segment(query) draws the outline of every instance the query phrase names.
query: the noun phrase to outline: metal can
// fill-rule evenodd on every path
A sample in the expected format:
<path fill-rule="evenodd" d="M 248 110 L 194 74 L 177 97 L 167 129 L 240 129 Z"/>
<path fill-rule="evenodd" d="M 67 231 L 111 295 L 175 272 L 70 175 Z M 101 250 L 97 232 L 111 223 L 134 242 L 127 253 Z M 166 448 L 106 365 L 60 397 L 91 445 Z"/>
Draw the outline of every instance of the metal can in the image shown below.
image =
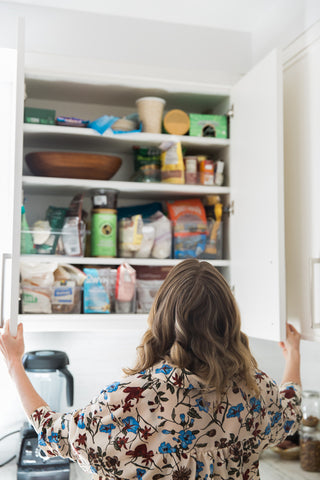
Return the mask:
<path fill-rule="evenodd" d="M 92 210 L 91 225 L 91 255 L 95 257 L 115 257 L 117 253 L 117 211 L 113 209 L 97 208 Z"/>

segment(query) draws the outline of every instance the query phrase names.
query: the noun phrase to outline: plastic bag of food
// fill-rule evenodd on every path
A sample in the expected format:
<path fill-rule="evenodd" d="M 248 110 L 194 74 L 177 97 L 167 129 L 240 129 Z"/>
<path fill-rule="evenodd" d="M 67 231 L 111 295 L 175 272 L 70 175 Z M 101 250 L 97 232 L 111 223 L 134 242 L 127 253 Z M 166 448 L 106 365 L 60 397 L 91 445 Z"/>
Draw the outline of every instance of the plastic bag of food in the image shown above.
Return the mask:
<path fill-rule="evenodd" d="M 162 150 L 161 157 L 161 182 L 167 183 L 178 184 L 185 184 L 185 179 L 184 170 L 185 170 L 183 158 L 182 148 L 180 142 L 175 143 L 171 142 L 167 142 L 160 145 L 160 149 Z"/>
<path fill-rule="evenodd" d="M 142 230 L 143 226 L 142 215 L 135 215 L 131 217 L 121 218 L 118 223 L 119 235 L 119 253 L 120 257 L 126 257 L 131 258 L 140 248 L 142 243 L 143 237 Z"/>
<path fill-rule="evenodd" d="M 54 272 L 57 267 L 57 263 L 36 263 L 21 261 L 20 264 L 21 288 L 22 306 L 22 313 L 52 313 L 51 300 L 52 289 L 54 282 Z"/>
<path fill-rule="evenodd" d="M 65 264 L 58 266 L 54 273 L 54 279 L 55 279 L 52 290 L 52 295 L 51 300 L 53 313 L 81 313 L 81 289 L 86 277 L 85 273 L 72 265 Z"/>
<path fill-rule="evenodd" d="M 136 286 L 136 272 L 128 263 L 124 263 L 119 266 L 117 270 L 116 289 L 115 293 L 116 305 L 116 313 L 135 313 Z"/>
<path fill-rule="evenodd" d="M 170 221 L 162 212 L 157 212 L 150 217 L 147 224 L 152 226 L 154 228 L 155 234 L 154 242 L 151 253 L 151 258 L 159 258 L 161 259 L 170 258 L 171 254 L 172 246 L 172 230 Z"/>
<path fill-rule="evenodd" d="M 114 278 L 116 271 L 109 268 L 84 268 L 84 273 L 86 274 L 86 278 L 84 282 L 84 292 L 83 301 L 84 313 L 111 313 L 112 309 L 114 294 L 114 287 L 115 283 Z"/>
<path fill-rule="evenodd" d="M 186 200 L 168 201 L 167 204 L 169 217 L 173 223 L 174 237 L 174 258 L 182 259 L 183 258 L 199 258 L 205 250 L 206 244 L 206 240 L 208 232 L 206 216 L 204 207 L 200 199 L 188 199 Z"/>

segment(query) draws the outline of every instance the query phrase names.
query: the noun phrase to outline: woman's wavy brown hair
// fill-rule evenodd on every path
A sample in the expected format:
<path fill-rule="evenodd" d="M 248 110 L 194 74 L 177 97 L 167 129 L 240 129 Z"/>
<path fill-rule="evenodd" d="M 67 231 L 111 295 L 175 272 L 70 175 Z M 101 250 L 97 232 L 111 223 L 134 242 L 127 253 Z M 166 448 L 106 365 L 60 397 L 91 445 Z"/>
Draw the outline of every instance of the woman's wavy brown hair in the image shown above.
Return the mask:
<path fill-rule="evenodd" d="M 257 385 L 252 374 L 257 364 L 250 351 L 247 336 L 240 331 L 240 314 L 235 299 L 224 277 L 209 262 L 192 259 L 188 259 L 181 262 L 171 270 L 158 292 L 148 318 L 148 328 L 143 337 L 142 342 L 137 348 L 137 360 L 134 368 L 123 370 L 127 374 L 135 374 L 150 367 L 164 359 L 173 365 L 187 369 L 199 376 L 208 387 L 215 387 L 218 393 L 222 393 L 233 378 L 243 380 L 249 389 L 257 393 Z"/>

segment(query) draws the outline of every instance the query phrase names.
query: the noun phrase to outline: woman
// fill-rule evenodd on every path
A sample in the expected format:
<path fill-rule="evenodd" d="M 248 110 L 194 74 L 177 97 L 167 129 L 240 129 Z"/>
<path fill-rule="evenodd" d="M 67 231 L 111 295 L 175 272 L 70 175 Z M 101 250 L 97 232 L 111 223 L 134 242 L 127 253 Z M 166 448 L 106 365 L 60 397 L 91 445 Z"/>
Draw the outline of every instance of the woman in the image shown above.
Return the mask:
<path fill-rule="evenodd" d="M 125 371 L 127 377 L 108 386 L 85 408 L 66 414 L 54 413 L 33 388 L 24 371 L 21 361 L 24 349 L 22 325 L 18 327 L 17 338 L 10 336 L 7 324 L 0 339 L 0 346 L 26 412 L 39 435 L 39 444 L 47 455 L 58 455 L 71 458 L 96 479 L 114 478 L 119 479 L 158 480 L 166 476 L 175 480 L 202 479 L 259 479 L 259 455 L 267 446 L 281 442 L 286 436 L 296 431 L 301 415 L 299 333 L 291 326 L 287 325 L 287 341 L 281 344 L 286 361 L 284 376 L 280 389 L 266 374 L 259 370 L 250 352 L 247 338 L 240 330 L 240 315 L 234 298 L 228 285 L 220 273 L 208 263 L 192 259 L 183 261 L 171 270 L 156 296 L 148 321 L 148 328 L 138 349 L 136 366 Z"/>

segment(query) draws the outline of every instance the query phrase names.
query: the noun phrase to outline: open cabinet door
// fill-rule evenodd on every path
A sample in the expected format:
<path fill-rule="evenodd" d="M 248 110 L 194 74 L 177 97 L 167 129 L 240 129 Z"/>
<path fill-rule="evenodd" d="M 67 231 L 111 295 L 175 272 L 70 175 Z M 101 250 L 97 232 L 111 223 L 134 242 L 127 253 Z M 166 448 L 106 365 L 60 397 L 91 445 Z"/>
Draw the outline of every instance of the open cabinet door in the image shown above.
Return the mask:
<path fill-rule="evenodd" d="M 230 126 L 231 152 L 230 182 L 232 191 L 231 199 L 234 203 L 234 213 L 230 219 L 231 278 L 242 319 L 242 330 L 249 336 L 271 340 L 279 340 L 284 338 L 286 313 L 285 308 L 285 267 L 284 244 L 284 206 L 283 151 L 282 72 L 279 51 L 272 52 L 258 64 L 233 87 L 231 97 L 234 113 Z"/>
<path fill-rule="evenodd" d="M 1 313 L 0 322 L 2 327 L 4 321 L 10 319 L 10 329 L 12 334 L 16 334 L 18 314 L 19 284 L 20 227 L 21 211 L 21 191 L 23 116 L 24 94 L 23 60 L 20 56 L 22 37 L 21 24 L 17 49 L 0 49 L 0 99 L 1 111 L 0 124 L 1 164 L 0 187 L 0 214 L 1 224 L 0 247 L 1 275 L 0 279 L 1 285 L 0 291 Z"/>

